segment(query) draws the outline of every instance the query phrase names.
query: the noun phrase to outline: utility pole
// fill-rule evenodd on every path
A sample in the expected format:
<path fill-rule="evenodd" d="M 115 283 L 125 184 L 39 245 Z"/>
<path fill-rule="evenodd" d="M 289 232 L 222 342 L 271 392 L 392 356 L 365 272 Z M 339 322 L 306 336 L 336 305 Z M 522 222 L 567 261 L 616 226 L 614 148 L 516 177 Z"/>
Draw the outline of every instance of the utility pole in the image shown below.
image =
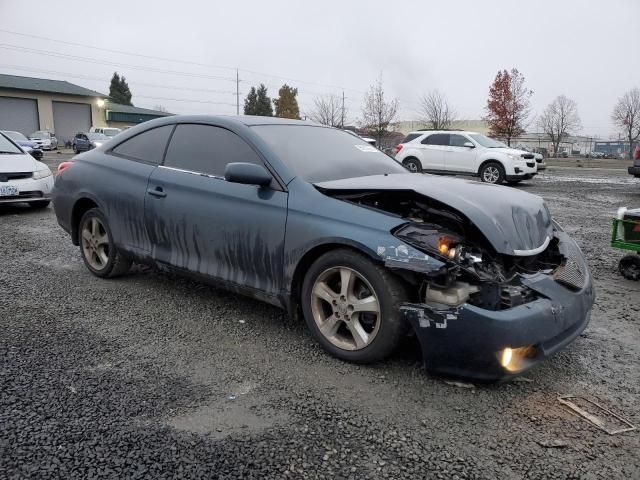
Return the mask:
<path fill-rule="evenodd" d="M 237 68 L 236 71 L 236 114 L 239 115 L 239 90 L 239 82 L 240 84 L 239 77 L 239 73 Z"/>
<path fill-rule="evenodd" d="M 345 109 L 345 96 L 344 91 L 343 89 L 342 96 L 342 100 L 341 119 L 341 128 L 344 129 L 344 125 Z"/>

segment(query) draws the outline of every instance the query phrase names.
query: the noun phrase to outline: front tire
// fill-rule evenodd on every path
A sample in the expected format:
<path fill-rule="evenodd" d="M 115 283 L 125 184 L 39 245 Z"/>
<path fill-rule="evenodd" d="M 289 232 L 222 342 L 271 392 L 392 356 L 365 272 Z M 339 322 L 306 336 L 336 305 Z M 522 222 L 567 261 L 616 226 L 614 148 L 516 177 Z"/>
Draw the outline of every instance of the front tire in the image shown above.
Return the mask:
<path fill-rule="evenodd" d="M 505 178 L 505 172 L 504 168 L 500 163 L 496 162 L 488 162 L 481 167 L 479 174 L 482 182 L 486 183 L 495 184 L 500 184 L 504 182 Z"/>
<path fill-rule="evenodd" d="M 105 216 L 98 208 L 94 208 L 87 211 L 81 218 L 78 231 L 81 254 L 84 262 L 89 271 L 100 278 L 113 278 L 125 274 L 131 267 L 131 260 L 122 254 L 113 243 L 113 238 Z"/>
<path fill-rule="evenodd" d="M 337 358 L 358 363 L 372 363 L 383 359 L 394 351 L 407 327 L 401 318 L 399 308 L 408 298 L 404 284 L 396 277 L 361 254 L 348 250 L 341 250 L 330 251 L 317 259 L 309 269 L 303 281 L 301 302 L 304 316 L 311 333 L 324 349 Z"/>
<path fill-rule="evenodd" d="M 405 159 L 402 163 L 411 173 L 421 173 L 422 171 L 422 167 L 421 163 L 418 159 L 413 157 L 410 157 Z"/>

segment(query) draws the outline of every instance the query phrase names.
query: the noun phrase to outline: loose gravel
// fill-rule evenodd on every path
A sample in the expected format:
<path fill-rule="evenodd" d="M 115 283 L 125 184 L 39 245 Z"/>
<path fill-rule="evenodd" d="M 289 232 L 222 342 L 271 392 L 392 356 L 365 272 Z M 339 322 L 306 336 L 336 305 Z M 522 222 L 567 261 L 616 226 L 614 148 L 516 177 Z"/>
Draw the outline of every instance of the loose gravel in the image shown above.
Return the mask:
<path fill-rule="evenodd" d="M 526 381 L 461 388 L 424 372 L 416 344 L 409 338 L 393 358 L 375 366 L 355 366 L 327 356 L 311 339 L 303 326 L 275 308 L 211 287 L 139 267 L 120 280 L 101 280 L 89 274 L 66 234 L 57 226 L 52 208 L 35 212 L 24 206 L 0 207 L 0 478 L 461 478 L 640 478 L 640 443 L 638 431 L 610 437 L 569 412 L 557 402 L 558 394 L 580 394 L 614 410 L 640 427 L 640 284 L 622 279 L 615 268 L 622 253 L 608 247 L 611 217 L 619 205 L 640 205 L 640 183 L 615 170 L 550 168 L 549 172 L 518 188 L 544 196 L 558 221 L 582 246 L 595 276 L 598 297 L 590 326 L 574 344 L 526 375 Z"/>

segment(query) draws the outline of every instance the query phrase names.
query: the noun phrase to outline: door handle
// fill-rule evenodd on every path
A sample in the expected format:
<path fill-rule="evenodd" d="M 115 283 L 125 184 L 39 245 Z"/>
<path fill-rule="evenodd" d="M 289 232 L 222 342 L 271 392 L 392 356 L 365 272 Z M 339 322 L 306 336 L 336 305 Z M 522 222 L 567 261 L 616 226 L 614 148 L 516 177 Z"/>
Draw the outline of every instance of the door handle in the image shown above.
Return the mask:
<path fill-rule="evenodd" d="M 159 198 L 163 198 L 167 196 L 167 194 L 163 191 L 163 187 L 158 186 L 153 189 L 149 188 L 148 190 L 147 188 L 147 193 L 151 195 Z"/>

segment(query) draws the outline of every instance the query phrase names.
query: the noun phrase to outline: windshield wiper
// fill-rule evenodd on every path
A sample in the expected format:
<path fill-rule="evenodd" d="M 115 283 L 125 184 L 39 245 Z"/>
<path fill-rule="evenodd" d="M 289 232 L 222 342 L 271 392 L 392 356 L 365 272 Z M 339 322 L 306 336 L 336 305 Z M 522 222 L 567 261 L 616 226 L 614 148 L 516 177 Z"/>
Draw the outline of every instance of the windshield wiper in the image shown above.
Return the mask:
<path fill-rule="evenodd" d="M 0 151 L 0 154 L 17 154 L 21 152 L 7 151 Z"/>

